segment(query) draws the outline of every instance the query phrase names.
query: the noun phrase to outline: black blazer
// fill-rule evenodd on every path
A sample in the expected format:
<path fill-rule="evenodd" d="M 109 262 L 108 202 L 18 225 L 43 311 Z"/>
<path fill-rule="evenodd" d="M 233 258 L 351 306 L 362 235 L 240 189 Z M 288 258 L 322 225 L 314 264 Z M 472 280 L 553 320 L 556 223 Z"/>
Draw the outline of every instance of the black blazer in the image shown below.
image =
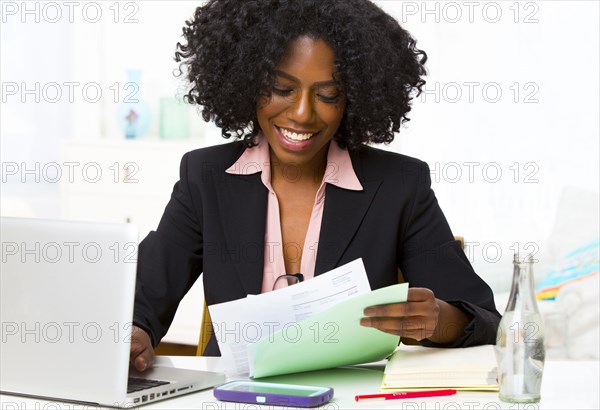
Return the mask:
<path fill-rule="evenodd" d="M 369 147 L 350 153 L 353 167 L 364 191 L 352 191 L 327 184 L 315 271 L 315 276 L 362 256 L 372 290 L 398 283 L 398 267 L 412 287 L 425 287 L 432 290 L 436 297 L 458 306 L 473 317 L 463 336 L 450 347 L 494 343 L 500 316 L 496 310 L 491 289 L 474 271 L 454 237 L 431 189 L 430 173 L 427 164 L 414 158 Z M 148 331 L 155 346 L 168 330 L 180 301 L 202 272 L 207 305 L 225 302 L 260 293 L 262 279 L 267 197 L 268 191 L 261 182 L 260 173 L 249 175 L 235 175 L 224 172 L 241 156 L 245 148 L 240 141 L 196 150 L 185 154 L 181 162 L 180 176 L 157 229 L 151 232 L 139 245 L 134 323 Z M 213 333 L 205 355 L 219 355 L 218 347 Z M 423 344 L 434 345 L 426 339 Z"/>

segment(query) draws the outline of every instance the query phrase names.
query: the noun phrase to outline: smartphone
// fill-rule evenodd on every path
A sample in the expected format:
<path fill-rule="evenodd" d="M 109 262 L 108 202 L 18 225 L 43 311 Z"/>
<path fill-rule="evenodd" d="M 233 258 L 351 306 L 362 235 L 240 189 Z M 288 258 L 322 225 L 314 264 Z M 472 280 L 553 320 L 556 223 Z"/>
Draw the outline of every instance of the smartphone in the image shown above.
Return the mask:
<path fill-rule="evenodd" d="M 214 389 L 214 395 L 218 400 L 243 403 L 306 407 L 314 407 L 327 403 L 332 399 L 334 392 L 332 388 L 328 387 L 322 387 L 249 381 L 232 381 L 219 386 Z"/>

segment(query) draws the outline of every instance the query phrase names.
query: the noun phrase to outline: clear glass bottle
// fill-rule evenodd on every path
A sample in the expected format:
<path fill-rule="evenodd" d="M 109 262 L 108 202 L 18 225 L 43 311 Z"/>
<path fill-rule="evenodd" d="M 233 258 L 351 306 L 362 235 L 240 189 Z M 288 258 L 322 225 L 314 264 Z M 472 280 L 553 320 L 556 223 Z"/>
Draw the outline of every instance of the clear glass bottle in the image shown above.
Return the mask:
<path fill-rule="evenodd" d="M 523 255 L 515 254 L 513 262 L 514 269 L 510 295 L 506 310 L 499 325 L 495 350 L 498 366 L 499 397 L 501 401 L 520 403 L 538 402 L 541 398 L 540 393 L 545 359 L 544 330 L 542 319 L 537 306 L 534 291 L 533 271 L 532 266 L 534 261 L 532 255 Z"/>

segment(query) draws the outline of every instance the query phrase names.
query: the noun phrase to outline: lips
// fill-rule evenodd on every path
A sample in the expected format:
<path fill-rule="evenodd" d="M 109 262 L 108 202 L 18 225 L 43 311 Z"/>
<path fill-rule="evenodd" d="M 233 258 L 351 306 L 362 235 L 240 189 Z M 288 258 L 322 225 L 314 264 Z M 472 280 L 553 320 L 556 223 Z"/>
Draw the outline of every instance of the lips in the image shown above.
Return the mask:
<path fill-rule="evenodd" d="M 285 128 L 277 127 L 278 130 L 286 139 L 297 142 L 307 141 L 313 137 L 317 134 L 317 132 L 292 130 Z"/>

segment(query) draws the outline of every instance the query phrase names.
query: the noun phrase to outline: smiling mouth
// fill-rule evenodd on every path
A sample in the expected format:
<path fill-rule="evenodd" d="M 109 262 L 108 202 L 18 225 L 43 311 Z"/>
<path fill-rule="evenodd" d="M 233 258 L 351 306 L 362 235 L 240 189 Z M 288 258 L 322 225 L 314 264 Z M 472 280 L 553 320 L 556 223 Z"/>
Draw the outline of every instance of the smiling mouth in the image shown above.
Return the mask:
<path fill-rule="evenodd" d="M 317 134 L 318 133 L 313 133 L 309 132 L 305 133 L 299 133 L 282 128 L 278 127 L 277 128 L 282 134 L 284 136 L 288 139 L 295 141 L 305 141 L 311 138 Z"/>

